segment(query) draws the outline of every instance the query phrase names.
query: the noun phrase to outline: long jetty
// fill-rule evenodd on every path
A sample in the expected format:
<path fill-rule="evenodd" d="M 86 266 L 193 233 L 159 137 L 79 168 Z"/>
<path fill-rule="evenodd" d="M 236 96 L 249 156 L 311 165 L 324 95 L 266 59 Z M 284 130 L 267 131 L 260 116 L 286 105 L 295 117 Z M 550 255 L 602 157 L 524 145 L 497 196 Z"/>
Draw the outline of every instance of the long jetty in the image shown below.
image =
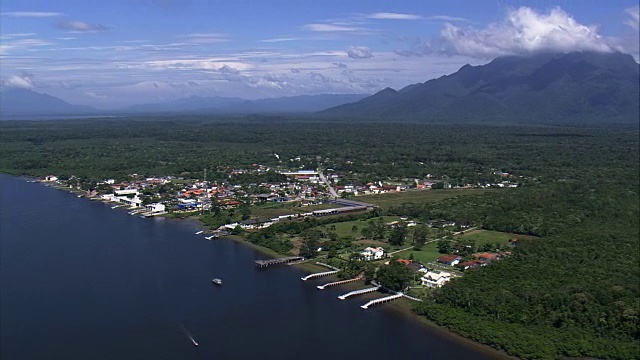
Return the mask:
<path fill-rule="evenodd" d="M 374 287 L 357 290 L 352 291 L 342 295 L 338 296 L 339 299 L 344 300 L 349 297 L 352 296 L 368 293 L 376 291 L 380 289 L 380 286 L 376 286 Z"/>
<path fill-rule="evenodd" d="M 368 309 L 368 307 L 382 303 L 389 302 L 399 298 L 403 297 L 403 293 L 399 293 L 397 294 L 373 300 L 372 300 L 361 306 L 361 308 L 366 309 Z"/>
<path fill-rule="evenodd" d="M 339 272 L 339 270 L 334 270 L 330 271 L 317 273 L 314 273 L 301 278 L 301 280 L 305 281 L 309 279 L 319 277 L 331 275 Z"/>
<path fill-rule="evenodd" d="M 351 279 L 334 282 L 329 283 L 322 285 L 317 286 L 318 289 L 323 290 L 328 287 L 334 286 L 338 285 L 355 281 L 362 279 L 362 276 L 358 276 L 358 277 Z"/>
<path fill-rule="evenodd" d="M 271 259 L 263 260 L 255 260 L 255 264 L 260 268 L 264 268 L 269 266 L 288 263 L 294 261 L 303 260 L 304 258 L 305 257 L 298 256 L 294 256 L 292 257 L 288 257 Z"/>

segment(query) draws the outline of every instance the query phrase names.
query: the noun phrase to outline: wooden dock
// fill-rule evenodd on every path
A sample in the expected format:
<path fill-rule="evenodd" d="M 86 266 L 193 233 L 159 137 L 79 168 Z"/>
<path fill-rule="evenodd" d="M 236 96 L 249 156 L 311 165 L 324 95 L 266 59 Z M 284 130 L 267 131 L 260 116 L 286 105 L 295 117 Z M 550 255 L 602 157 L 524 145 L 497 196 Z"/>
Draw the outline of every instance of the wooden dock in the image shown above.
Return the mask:
<path fill-rule="evenodd" d="M 285 264 L 290 262 L 304 260 L 304 257 L 296 256 L 292 256 L 294 257 L 277 258 L 273 259 L 259 260 L 255 260 L 255 263 L 257 267 L 262 268 L 268 267 L 274 265 Z"/>
<path fill-rule="evenodd" d="M 397 293 L 397 294 L 369 301 L 369 302 L 361 306 L 361 308 L 366 309 L 371 306 L 375 305 L 392 301 L 399 298 L 403 297 L 403 293 Z"/>

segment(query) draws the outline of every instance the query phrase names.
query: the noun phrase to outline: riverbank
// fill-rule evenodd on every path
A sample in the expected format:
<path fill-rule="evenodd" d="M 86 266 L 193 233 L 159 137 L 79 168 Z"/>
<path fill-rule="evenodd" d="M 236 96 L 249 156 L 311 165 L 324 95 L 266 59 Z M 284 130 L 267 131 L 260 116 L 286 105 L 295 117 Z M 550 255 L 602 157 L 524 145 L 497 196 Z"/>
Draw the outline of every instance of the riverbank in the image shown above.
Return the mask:
<path fill-rule="evenodd" d="M 501 360 L 512 360 L 518 358 L 509 355 L 506 353 L 489 346 L 464 337 L 445 328 L 440 326 L 424 317 L 417 315 L 413 309 L 416 302 L 408 299 L 402 298 L 384 305 L 385 308 L 395 313 L 399 316 L 405 317 L 421 325 L 450 338 L 463 345 L 471 347 L 476 350 Z M 250 247 L 263 254 L 274 258 L 278 257 L 289 256 L 278 253 L 268 248 L 252 243 L 241 236 L 237 235 L 230 235 L 224 237 L 233 240 Z M 312 261 L 292 265 L 310 272 L 318 272 L 328 270 L 324 267 L 316 264 Z M 362 289 L 367 286 L 360 280 L 343 284 L 336 285 L 336 288 L 344 289 L 345 293 L 350 291 Z M 363 304 L 370 300 L 380 297 L 379 294 L 374 292 L 360 297 Z M 327 283 L 341 280 L 336 275 L 332 275 L 325 278 Z"/>
<path fill-rule="evenodd" d="M 442 334 L 460 343 L 489 355 L 497 359 L 515 359 L 504 353 L 485 345 L 476 342 L 456 334 L 427 320 L 426 318 L 419 316 L 412 310 L 415 303 L 412 300 L 400 299 L 368 311 L 391 311 L 397 313 L 397 315 L 406 317 L 432 330 Z M 241 236 L 233 235 L 228 235 L 219 240 L 229 239 L 249 247 L 268 257 L 276 257 L 289 256 L 286 254 L 282 254 L 251 242 Z M 292 265 L 311 273 L 316 272 L 327 271 L 325 267 L 315 264 L 313 259 L 312 261 Z M 344 289 L 344 293 L 366 287 L 363 283 L 359 281 L 338 285 L 340 289 Z M 207 231 L 207 227 L 203 224 L 195 217 L 188 217 L 183 219 L 171 219 L 176 220 L 186 221 L 199 230 Z M 373 299 L 381 296 L 377 292 L 359 297 L 363 304 L 372 299 Z M 61 186 L 50 186 L 61 190 L 72 191 L 80 195 L 82 191 Z M 339 280 L 336 275 L 325 277 L 323 283 L 327 283 Z M 355 311 L 364 311 L 356 307 Z M 217 238 L 211 241 L 218 241 Z M 337 299 L 334 301 L 341 301 Z"/>

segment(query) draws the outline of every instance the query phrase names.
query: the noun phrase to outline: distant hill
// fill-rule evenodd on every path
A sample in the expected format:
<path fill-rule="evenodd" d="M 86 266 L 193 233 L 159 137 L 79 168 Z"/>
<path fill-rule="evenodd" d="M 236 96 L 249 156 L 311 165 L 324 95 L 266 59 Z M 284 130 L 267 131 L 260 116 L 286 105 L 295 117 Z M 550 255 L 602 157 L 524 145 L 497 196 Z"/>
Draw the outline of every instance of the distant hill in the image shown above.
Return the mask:
<path fill-rule="evenodd" d="M 540 54 L 528 57 L 518 56 L 499 57 L 485 65 L 477 66 L 465 65 L 455 73 L 422 83 L 410 85 L 398 91 L 388 88 L 357 102 L 343 105 L 325 110 L 319 113 L 334 116 L 380 118 L 401 118 L 425 121 L 481 121 L 522 123 L 531 121 L 543 123 L 566 122 L 595 123 L 639 123 L 639 66 L 631 56 L 619 53 L 608 53 L 573 52 L 565 54 Z"/>
<path fill-rule="evenodd" d="M 56 97 L 21 88 L 5 87 L 0 90 L 0 115 L 4 116 L 19 115 L 72 115 L 97 114 L 98 110 L 88 106 L 74 105 L 68 103 Z"/>
<path fill-rule="evenodd" d="M 195 96 L 162 103 L 137 105 L 121 109 L 122 112 L 181 112 L 214 113 L 222 114 L 226 113 L 239 114 L 278 113 L 295 113 L 316 112 L 331 107 L 360 100 L 369 95 L 365 94 L 323 94 L 321 95 L 309 95 L 251 100 L 237 98 L 215 97 L 201 97 Z"/>

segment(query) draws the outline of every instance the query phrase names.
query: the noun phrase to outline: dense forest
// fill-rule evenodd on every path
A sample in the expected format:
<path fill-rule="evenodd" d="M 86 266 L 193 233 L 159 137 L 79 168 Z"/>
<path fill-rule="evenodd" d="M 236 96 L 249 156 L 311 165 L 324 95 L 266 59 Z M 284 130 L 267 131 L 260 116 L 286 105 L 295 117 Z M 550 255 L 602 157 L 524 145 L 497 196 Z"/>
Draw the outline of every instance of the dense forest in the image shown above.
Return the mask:
<path fill-rule="evenodd" d="M 0 124 L 0 172 L 41 176 L 50 173 L 91 178 L 125 177 L 129 174 L 199 176 L 208 168 L 213 179 L 229 179 L 228 170 L 238 167 L 250 167 L 257 164 L 295 168 L 313 168 L 320 165 L 360 181 L 434 177 L 450 179 L 451 184 L 490 181 L 505 172 L 522 181 L 519 188 L 456 197 L 429 203 L 403 203 L 383 210 L 388 215 L 405 215 L 424 221 L 442 219 L 481 226 L 486 229 L 541 237 L 522 241 L 509 258 L 456 279 L 434 293 L 433 300 L 421 304 L 415 312 L 458 333 L 525 359 L 550 359 L 562 357 L 594 357 L 606 359 L 639 359 L 640 282 L 639 137 L 637 127 L 591 128 L 505 126 L 335 123 L 283 121 L 268 122 L 261 118 L 213 119 L 137 119 L 30 122 L 4 122 Z M 285 251 L 291 244 L 276 235 L 278 227 L 255 236 L 254 243 L 274 243 Z M 300 233 L 316 224 L 298 223 Z M 253 177 L 237 181 L 254 181 Z"/>

